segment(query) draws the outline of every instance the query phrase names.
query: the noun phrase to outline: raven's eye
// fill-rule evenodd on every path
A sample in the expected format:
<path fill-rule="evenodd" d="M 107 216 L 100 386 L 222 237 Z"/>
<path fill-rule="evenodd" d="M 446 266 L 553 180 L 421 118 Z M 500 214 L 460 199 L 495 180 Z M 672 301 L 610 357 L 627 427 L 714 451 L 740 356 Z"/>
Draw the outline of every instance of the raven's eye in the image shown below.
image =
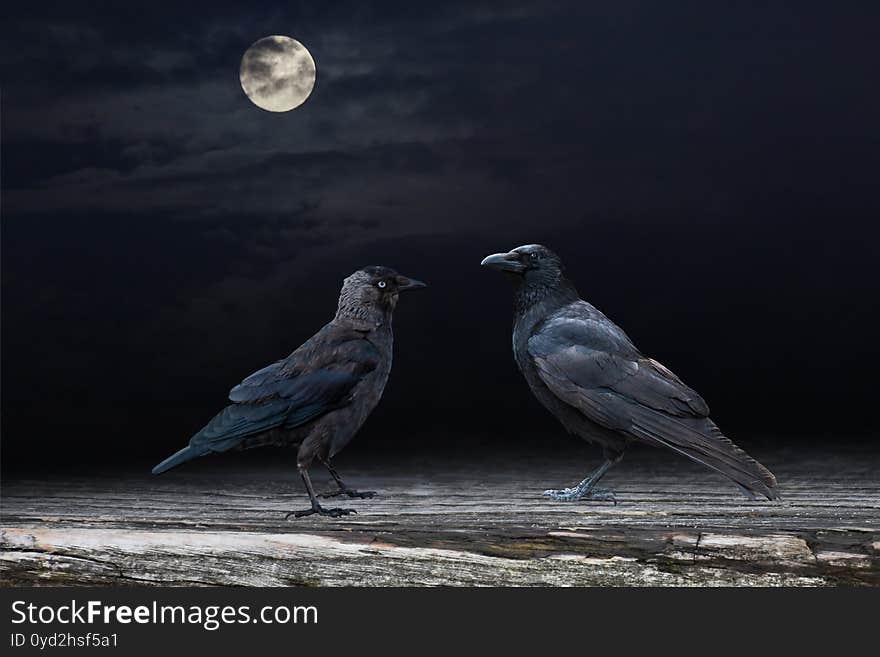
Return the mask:
<path fill-rule="evenodd" d="M 384 281 L 379 281 L 377 284 L 379 288 L 385 288 L 386 286 L 386 282 Z"/>
<path fill-rule="evenodd" d="M 533 252 L 531 253 L 530 254 L 530 259 L 533 260 L 537 260 L 539 256 L 537 252 Z"/>

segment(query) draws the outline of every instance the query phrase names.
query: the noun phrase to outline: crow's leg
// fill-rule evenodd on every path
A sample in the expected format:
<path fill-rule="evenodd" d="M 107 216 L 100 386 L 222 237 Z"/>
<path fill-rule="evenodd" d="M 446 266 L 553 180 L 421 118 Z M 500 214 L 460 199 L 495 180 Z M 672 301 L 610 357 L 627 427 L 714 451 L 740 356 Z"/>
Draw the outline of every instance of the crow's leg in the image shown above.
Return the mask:
<path fill-rule="evenodd" d="M 600 501 L 610 501 L 616 503 L 616 497 L 610 490 L 594 488 L 596 484 L 601 478 L 614 464 L 618 460 L 607 458 L 600 467 L 583 480 L 576 487 L 557 490 L 545 490 L 544 494 L 558 501 L 576 501 L 586 499 Z"/>
<path fill-rule="evenodd" d="M 291 511 L 285 515 L 285 520 L 292 516 L 298 518 L 316 514 L 332 517 L 338 517 L 354 513 L 355 515 L 357 510 L 351 509 L 333 508 L 327 509 L 323 508 L 318 502 L 306 467 L 299 467 L 299 470 L 305 484 L 311 503 L 311 509 Z"/>
<path fill-rule="evenodd" d="M 324 498 L 330 498 L 341 495 L 346 495 L 350 498 L 371 498 L 376 495 L 376 491 L 360 491 L 347 487 L 330 463 L 328 459 L 326 460 L 319 457 L 320 461 L 327 469 L 337 484 L 338 489 L 324 492 L 320 496 Z"/>

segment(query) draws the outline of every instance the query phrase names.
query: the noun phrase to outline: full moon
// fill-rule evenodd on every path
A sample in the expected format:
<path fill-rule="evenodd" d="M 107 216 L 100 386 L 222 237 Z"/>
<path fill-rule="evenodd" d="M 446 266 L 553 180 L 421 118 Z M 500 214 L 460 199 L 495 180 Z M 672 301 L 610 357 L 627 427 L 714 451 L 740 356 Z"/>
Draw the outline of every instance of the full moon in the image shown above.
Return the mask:
<path fill-rule="evenodd" d="M 315 62 L 308 50 L 298 41 L 290 37 L 274 35 L 263 38 L 251 45 L 242 57 L 240 69 L 240 81 L 243 91 L 254 104 L 263 109 L 272 112 L 286 112 L 302 105 L 312 92 L 316 78 L 316 67 Z"/>

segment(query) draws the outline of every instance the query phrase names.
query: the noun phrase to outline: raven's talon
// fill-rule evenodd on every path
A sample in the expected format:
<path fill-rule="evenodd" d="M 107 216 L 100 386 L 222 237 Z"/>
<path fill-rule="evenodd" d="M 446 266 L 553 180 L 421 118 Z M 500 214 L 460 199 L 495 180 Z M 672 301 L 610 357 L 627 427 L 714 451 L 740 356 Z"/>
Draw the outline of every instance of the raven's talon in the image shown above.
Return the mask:
<path fill-rule="evenodd" d="M 595 489 L 585 496 L 585 498 L 597 501 L 611 501 L 616 507 L 617 501 L 615 494 L 611 490 L 605 489 Z"/>
<path fill-rule="evenodd" d="M 581 500 L 604 501 L 612 501 L 616 506 L 617 502 L 616 497 L 612 491 L 605 489 L 594 489 L 582 492 L 575 488 L 566 488 L 558 490 L 550 489 L 544 491 L 544 495 L 546 495 L 557 501 L 577 501 Z"/>
<path fill-rule="evenodd" d="M 545 490 L 543 494 L 552 498 L 552 499 L 560 501 L 565 500 L 571 500 L 574 493 L 574 490 L 570 488 L 566 488 L 562 489 L 553 489 Z"/>

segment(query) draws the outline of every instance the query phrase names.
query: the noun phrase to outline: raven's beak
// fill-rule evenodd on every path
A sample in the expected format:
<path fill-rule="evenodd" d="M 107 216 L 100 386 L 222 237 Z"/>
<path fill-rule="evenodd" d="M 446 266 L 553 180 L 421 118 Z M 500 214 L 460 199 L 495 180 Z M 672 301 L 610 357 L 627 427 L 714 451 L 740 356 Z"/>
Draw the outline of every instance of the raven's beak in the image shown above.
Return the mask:
<path fill-rule="evenodd" d="M 483 259 L 480 266 L 488 267 L 499 270 L 517 273 L 521 273 L 526 269 L 521 259 L 521 255 L 514 251 L 513 252 L 493 254 Z"/>
<path fill-rule="evenodd" d="M 427 284 L 421 281 L 403 276 L 398 276 L 397 281 L 398 291 L 412 290 L 427 287 Z"/>

